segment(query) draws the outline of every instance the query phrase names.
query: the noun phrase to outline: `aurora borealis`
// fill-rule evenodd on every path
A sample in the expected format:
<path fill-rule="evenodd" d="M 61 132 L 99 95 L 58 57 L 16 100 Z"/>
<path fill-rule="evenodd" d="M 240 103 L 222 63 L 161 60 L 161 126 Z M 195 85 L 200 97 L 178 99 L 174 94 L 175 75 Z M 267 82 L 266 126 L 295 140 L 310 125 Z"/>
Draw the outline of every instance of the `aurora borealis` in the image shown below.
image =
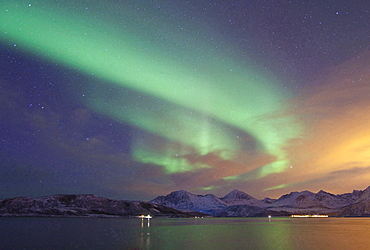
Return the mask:
<path fill-rule="evenodd" d="M 367 175 L 370 166 L 368 156 L 370 133 L 369 100 L 369 52 L 370 13 L 365 1 L 356 1 L 352 4 L 338 4 L 333 1 L 323 4 L 307 1 L 303 3 L 264 1 L 117 1 L 38 1 L 22 2 L 6 1 L 0 4 L 1 78 L 1 180 L 0 197 L 47 195 L 57 193 L 92 193 L 107 197 L 131 199 L 148 199 L 179 189 L 200 193 L 209 192 L 222 194 L 236 187 L 257 197 L 276 196 L 288 191 L 325 189 L 332 192 L 343 192 L 368 186 Z"/>

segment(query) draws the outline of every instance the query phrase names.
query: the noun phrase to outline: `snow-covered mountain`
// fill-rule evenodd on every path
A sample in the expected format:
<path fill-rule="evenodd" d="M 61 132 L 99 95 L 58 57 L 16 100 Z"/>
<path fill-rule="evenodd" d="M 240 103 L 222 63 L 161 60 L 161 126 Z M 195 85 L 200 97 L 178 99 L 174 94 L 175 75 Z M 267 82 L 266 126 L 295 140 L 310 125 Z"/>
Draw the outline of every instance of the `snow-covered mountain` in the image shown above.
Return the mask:
<path fill-rule="evenodd" d="M 362 191 L 353 192 L 351 198 L 358 196 L 354 203 L 349 205 L 345 207 L 344 208 L 339 215 L 342 216 L 370 216 L 370 185 L 369 187 Z"/>
<path fill-rule="evenodd" d="M 356 203 L 358 202 L 365 201 L 369 201 L 370 199 L 370 186 L 364 190 L 357 193 L 358 195 L 359 193 L 359 197 L 356 199 Z"/>
<path fill-rule="evenodd" d="M 345 209 L 347 215 L 351 213 L 351 208 L 355 209 L 357 214 L 366 213 L 370 213 L 370 187 L 362 191 L 355 190 L 351 193 L 336 195 L 321 190 L 317 194 L 309 191 L 294 192 L 284 195 L 277 199 L 266 198 L 261 201 L 239 190 L 234 190 L 223 197 L 219 198 L 211 194 L 205 195 L 195 195 L 183 190 L 173 192 L 166 196 L 160 196 L 149 202 L 156 204 L 163 205 L 183 211 L 187 211 L 192 210 L 210 214 L 216 216 L 263 216 L 268 214 L 275 215 L 287 215 L 299 213 L 300 214 L 310 214 L 323 213 L 333 215 L 337 215 L 342 214 Z M 356 208 L 355 204 L 358 204 Z"/>
<path fill-rule="evenodd" d="M 343 198 L 347 200 L 351 203 L 355 202 L 363 193 L 365 191 L 361 190 L 355 190 L 351 193 L 346 193 L 338 195 L 338 196 Z"/>
<path fill-rule="evenodd" d="M 155 216 L 174 217 L 186 217 L 203 216 L 206 214 L 223 217 L 236 217 L 265 216 L 269 215 L 276 216 L 287 216 L 293 214 L 326 214 L 338 216 L 370 216 L 370 186 L 364 190 L 355 190 L 351 193 L 336 195 L 323 191 L 315 193 L 309 191 L 293 192 L 282 196 L 278 199 L 273 199 L 267 198 L 259 200 L 239 190 L 234 190 L 223 197 L 219 198 L 212 194 L 202 195 L 196 195 L 183 190 L 173 192 L 165 196 L 159 196 L 150 202 L 138 201 L 113 200 L 92 195 L 57 195 L 34 198 L 21 197 L 10 199 L 0 200 L 0 216 L 99 216 L 103 217 L 110 216 L 134 216 L 144 214 L 150 214 Z"/>
<path fill-rule="evenodd" d="M 196 195 L 183 190 L 175 191 L 165 196 L 160 196 L 150 201 L 152 203 L 170 207 L 183 211 L 187 211 L 191 210 L 209 214 L 215 216 L 261 216 L 265 212 L 264 208 L 270 205 L 253 197 L 239 190 L 234 190 L 223 197 L 219 198 L 211 194 L 203 195 Z"/>
<path fill-rule="evenodd" d="M 270 204 L 276 201 L 278 199 L 274 199 L 267 197 L 265 197 L 265 198 L 261 200 L 263 202 L 267 204 Z"/>
<path fill-rule="evenodd" d="M 252 206 L 265 207 L 269 205 L 264 202 L 259 200 L 243 192 L 236 189 L 235 189 L 220 199 L 228 205 L 228 206 L 233 205 L 248 205 Z"/>
<path fill-rule="evenodd" d="M 203 211 L 213 209 L 220 209 L 225 208 L 229 206 L 236 205 L 248 205 L 252 206 L 265 207 L 269 205 L 241 191 L 235 189 L 223 197 L 219 198 L 212 194 L 202 195 L 196 195 L 189 192 L 183 190 L 171 192 L 171 193 L 165 196 L 160 196 L 150 201 L 151 203 L 164 205 L 165 206 L 172 207 L 181 210 L 190 210 Z"/>
<path fill-rule="evenodd" d="M 353 197 L 349 195 L 347 196 L 335 195 L 322 190 L 317 193 L 309 192 L 311 191 L 294 192 L 281 196 L 280 198 L 270 204 L 269 209 L 276 212 L 280 211 L 283 212 L 288 212 L 292 214 L 303 214 L 307 213 L 314 214 L 330 214 L 334 215 L 340 212 L 342 208 L 354 202 Z"/>
<path fill-rule="evenodd" d="M 54 195 L 52 196 L 48 196 L 36 198 L 21 197 L 10 199 L 0 200 L 0 216 L 61 216 L 65 217 L 74 216 L 97 216 L 101 217 L 112 216 L 133 216 L 147 214 L 158 216 L 173 217 L 186 217 L 203 216 L 199 214 L 187 213 L 163 206 L 140 201 L 113 200 L 93 195 Z"/>
<path fill-rule="evenodd" d="M 160 196 L 150 201 L 150 203 L 157 204 L 177 209 L 183 211 L 196 211 L 201 212 L 208 213 L 212 210 L 218 210 L 227 207 L 227 204 L 223 201 L 215 196 L 211 194 L 203 195 L 196 195 L 186 191 L 182 190 L 178 191 L 175 191 L 165 196 Z"/>
<path fill-rule="evenodd" d="M 296 192 L 292 192 L 289 194 L 284 195 L 270 205 L 277 207 L 283 207 L 304 208 L 312 208 L 316 207 L 329 208 L 331 209 L 336 208 L 340 208 L 348 205 L 352 203 L 351 200 L 344 197 L 332 194 L 331 194 L 322 190 L 317 193 L 313 193 L 308 191 Z"/>
<path fill-rule="evenodd" d="M 341 216 L 370 216 L 370 201 L 368 200 L 364 200 L 359 202 L 348 206 L 343 209 L 338 215 Z"/>

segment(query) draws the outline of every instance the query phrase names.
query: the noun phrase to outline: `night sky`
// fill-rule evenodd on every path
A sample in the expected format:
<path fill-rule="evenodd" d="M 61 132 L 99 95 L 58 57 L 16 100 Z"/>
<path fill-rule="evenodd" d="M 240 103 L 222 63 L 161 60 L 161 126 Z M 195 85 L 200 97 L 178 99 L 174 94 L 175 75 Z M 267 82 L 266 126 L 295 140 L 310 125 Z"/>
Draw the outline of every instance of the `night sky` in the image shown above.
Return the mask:
<path fill-rule="evenodd" d="M 366 188 L 370 183 L 370 8 L 368 0 L 337 1 L 237 0 L 161 0 L 146 1 L 114 0 L 58 0 L 18 1 L 2 0 L 0 6 L 0 197 L 39 196 L 70 193 L 77 194 L 87 193 L 117 199 L 149 200 L 159 195 L 182 189 L 198 194 L 212 193 L 221 196 L 236 188 L 259 198 L 268 197 L 275 198 L 292 191 L 310 190 L 316 192 L 321 189 L 334 193 L 343 193 Z"/>

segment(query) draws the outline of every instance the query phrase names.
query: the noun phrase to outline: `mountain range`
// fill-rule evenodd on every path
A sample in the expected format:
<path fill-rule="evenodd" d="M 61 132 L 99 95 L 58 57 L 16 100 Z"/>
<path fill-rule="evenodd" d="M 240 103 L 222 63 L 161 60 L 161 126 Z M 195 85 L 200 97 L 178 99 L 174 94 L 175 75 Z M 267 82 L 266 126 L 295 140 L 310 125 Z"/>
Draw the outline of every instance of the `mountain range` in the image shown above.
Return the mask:
<path fill-rule="evenodd" d="M 0 216 L 11 216 L 46 217 L 114 217 L 118 216 L 123 217 L 127 217 L 143 215 L 150 215 L 158 217 L 187 217 L 204 216 L 204 214 L 197 212 L 182 212 L 175 209 L 163 206 L 142 201 L 113 200 L 89 194 L 75 195 L 60 195 L 47 196 L 35 198 L 22 197 L 0 200 Z"/>
<path fill-rule="evenodd" d="M 364 190 L 355 190 L 351 193 L 336 195 L 321 190 L 317 194 L 309 191 L 294 192 L 284 195 L 277 199 L 266 198 L 261 201 L 239 190 L 234 190 L 223 197 L 219 198 L 211 194 L 203 195 L 196 195 L 183 190 L 173 192 L 165 196 L 159 196 L 149 202 L 151 203 L 166 206 L 182 211 L 196 211 L 208 214 L 213 216 L 228 217 L 252 217 L 272 215 L 273 216 L 286 216 L 294 214 L 327 214 L 331 216 L 370 216 L 370 186 Z"/>
<path fill-rule="evenodd" d="M 283 195 L 277 199 L 266 198 L 259 200 L 239 190 L 234 190 L 220 198 L 212 194 L 200 195 L 193 194 L 184 190 L 175 191 L 165 196 L 160 196 L 148 202 L 142 201 L 113 200 L 89 194 L 74 195 L 70 194 L 63 194 L 34 198 L 22 197 L 0 200 L 0 216 L 47 216 L 70 217 L 110 217 L 115 216 L 126 217 L 150 214 L 156 217 L 203 217 L 207 215 L 221 217 L 247 217 L 280 216 L 288 216 L 294 214 L 326 214 L 330 216 L 370 216 L 370 186 L 364 190 L 355 190 L 351 193 L 335 195 L 321 190 L 315 193 L 309 191 L 293 192 Z"/>

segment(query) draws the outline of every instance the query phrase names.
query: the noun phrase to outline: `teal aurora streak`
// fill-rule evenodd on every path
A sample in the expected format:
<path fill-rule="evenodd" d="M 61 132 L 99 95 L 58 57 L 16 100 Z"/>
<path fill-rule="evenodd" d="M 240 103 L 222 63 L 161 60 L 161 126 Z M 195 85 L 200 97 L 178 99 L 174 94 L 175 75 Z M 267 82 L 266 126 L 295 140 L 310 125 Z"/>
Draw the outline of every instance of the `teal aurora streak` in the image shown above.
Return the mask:
<path fill-rule="evenodd" d="M 1 39 L 45 58 L 73 67 L 97 78 L 110 82 L 117 91 L 113 94 L 106 94 L 104 90 L 113 86 L 106 83 L 96 87 L 86 99 L 86 104 L 101 113 L 144 130 L 146 135 L 138 134 L 132 144 L 132 157 L 139 162 L 162 165 L 168 174 L 212 167 L 201 163 L 190 163 L 184 156 L 194 153 L 201 155 L 216 154 L 223 159 L 232 159 L 246 148 L 240 140 L 244 135 L 251 135 L 256 142 L 254 150 L 262 151 L 277 158 L 273 163 L 259 167 L 258 173 L 260 177 L 283 171 L 289 166 L 283 147 L 288 140 L 297 137 L 301 129 L 293 117 L 277 115 L 286 108 L 284 100 L 290 96 L 272 78 L 258 72 L 228 53 L 233 48 L 227 45 L 216 46 L 207 38 L 188 31 L 183 31 L 173 24 L 155 18 L 155 13 L 148 12 L 148 18 L 153 20 L 151 25 L 140 23 L 136 17 L 128 12 L 126 16 L 120 16 L 122 26 L 111 25 L 109 18 L 94 19 L 81 5 L 81 14 L 46 2 L 32 5 L 23 3 L 15 4 L 10 1 L 1 7 Z M 131 89 L 143 94 L 143 101 L 137 101 L 126 95 L 120 94 L 120 89 Z M 159 146 L 154 142 L 154 137 L 164 138 L 168 144 Z M 193 22 L 193 29 L 205 29 L 204 24 Z M 49 13 L 50 8 L 58 8 L 58 12 Z M 225 176 L 224 179 L 238 178 L 238 176 Z M 96 1 L 97 8 L 110 8 L 102 6 Z M 246 173 L 251 170 L 246 168 Z"/>

